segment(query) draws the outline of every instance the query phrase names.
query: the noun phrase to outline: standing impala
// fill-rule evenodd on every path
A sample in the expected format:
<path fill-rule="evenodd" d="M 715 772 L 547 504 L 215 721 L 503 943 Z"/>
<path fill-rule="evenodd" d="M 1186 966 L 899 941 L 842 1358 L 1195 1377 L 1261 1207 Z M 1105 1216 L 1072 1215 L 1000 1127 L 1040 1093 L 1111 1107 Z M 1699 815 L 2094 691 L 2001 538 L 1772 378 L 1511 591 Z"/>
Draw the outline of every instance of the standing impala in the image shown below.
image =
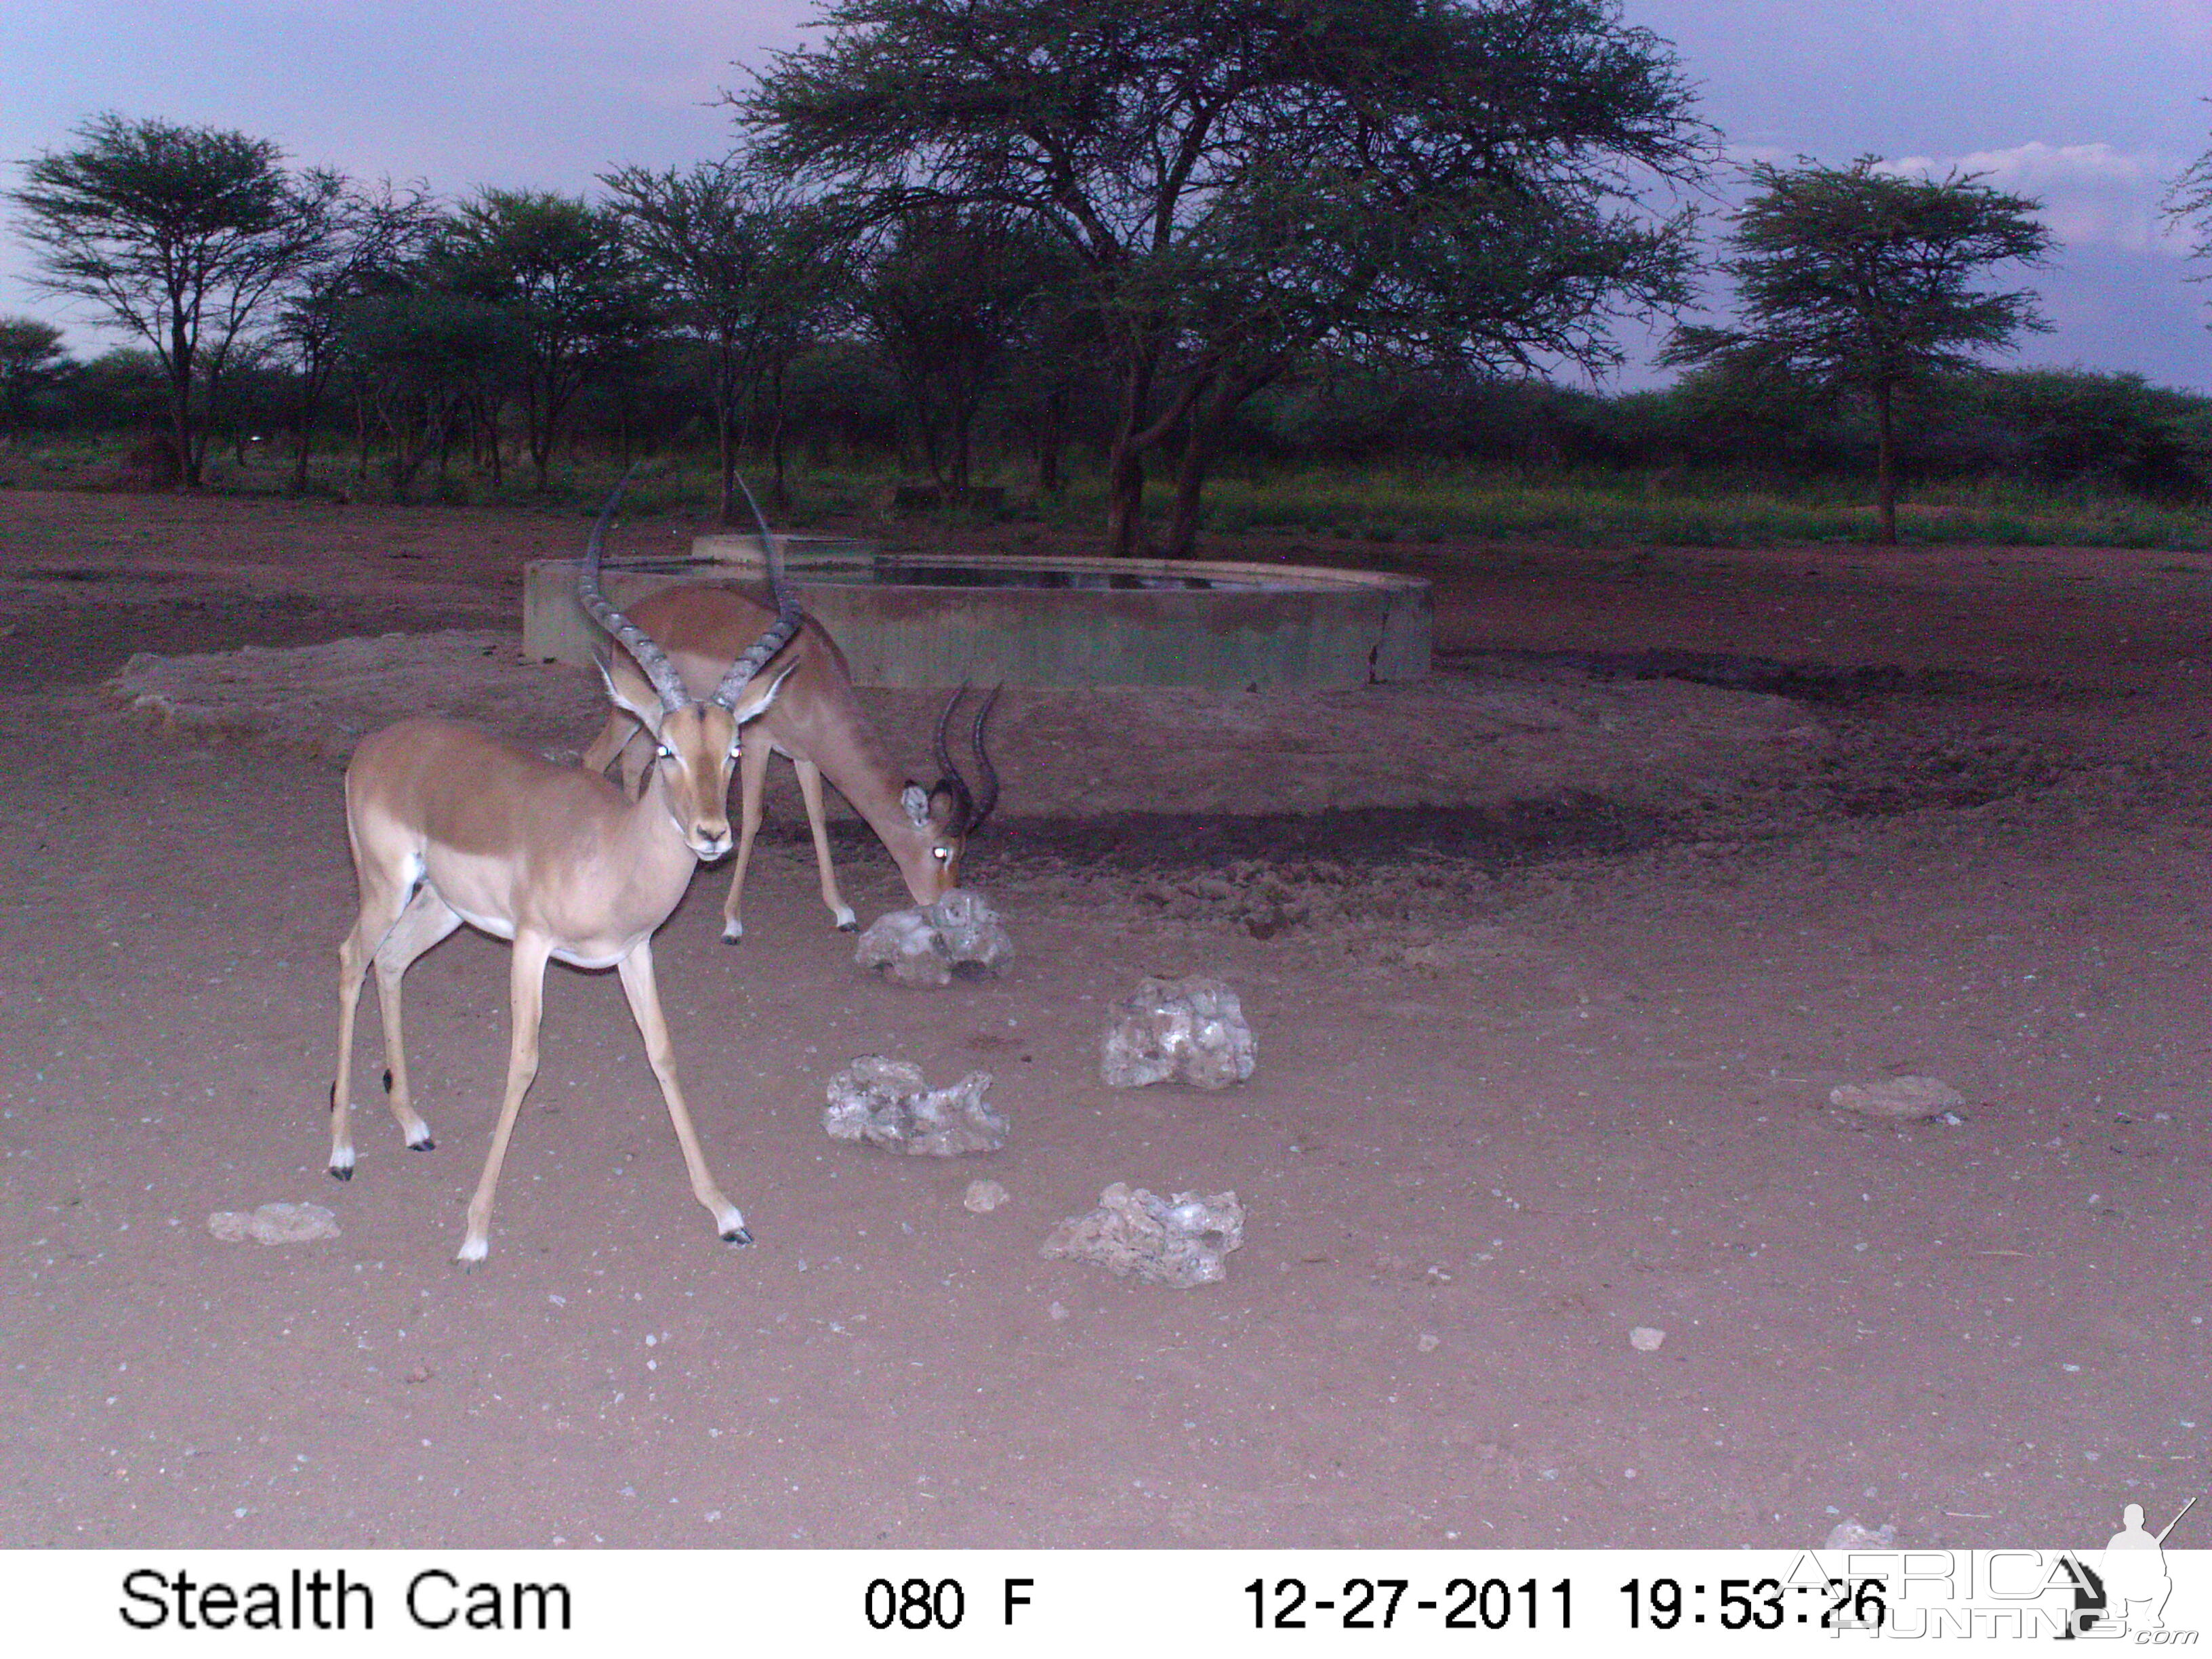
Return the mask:
<path fill-rule="evenodd" d="M 790 676 L 775 705 L 763 714 L 739 761 L 740 830 L 732 881 L 724 905 L 723 939 L 734 943 L 742 938 L 741 899 L 752 844 L 762 819 L 763 787 L 771 751 L 792 758 L 811 828 L 823 898 L 840 929 L 851 930 L 858 921 L 838 889 L 827 833 L 821 781 L 825 775 L 872 829 L 893 858 L 915 903 L 927 906 L 957 884 L 964 841 L 987 818 L 999 799 L 999 781 L 985 747 L 985 726 L 997 690 L 982 700 L 971 730 L 979 781 L 973 792 L 955 765 L 946 742 L 949 723 L 964 690 L 955 692 L 940 715 L 934 742 L 940 781 L 927 791 L 895 768 L 857 702 L 845 656 L 817 621 L 809 618 L 789 647 Z M 708 585 L 665 588 L 635 605 L 636 623 L 659 641 L 690 688 L 712 685 L 770 613 L 735 591 Z M 648 752 L 628 702 L 617 698 L 617 706 L 583 757 L 584 769 L 597 774 L 621 752 L 626 787 L 634 788 Z M 643 694 L 644 680 L 619 656 L 608 671 L 633 699 Z"/>
<path fill-rule="evenodd" d="M 599 569 L 605 530 L 623 492 L 619 485 L 592 530 L 579 592 L 592 615 L 625 645 L 652 684 L 637 696 L 609 680 L 609 696 L 652 736 L 659 764 L 635 799 L 603 777 L 557 763 L 481 728 L 434 717 L 407 720 L 372 734 L 357 747 L 344 778 L 348 830 L 361 895 L 359 918 L 340 949 L 338 1066 L 331 1092 L 331 1175 L 349 1180 L 356 1160 L 348 1123 L 354 1016 L 363 974 L 372 960 L 377 971 L 391 1108 L 410 1148 L 431 1149 L 430 1130 L 412 1108 L 402 1038 L 400 982 L 410 963 L 465 922 L 511 942 L 512 1030 L 504 1097 L 489 1155 L 469 1208 L 459 1261 L 483 1259 L 495 1189 L 520 1103 L 536 1073 L 544 964 L 551 957 L 586 969 L 616 967 L 681 1146 L 693 1191 L 728 1243 L 750 1243 L 743 1216 L 710 1176 L 678 1085 L 653 972 L 650 939 L 683 897 L 697 862 L 720 858 L 732 842 L 726 798 L 741 727 L 772 704 L 790 671 L 756 678 L 795 634 L 802 618 L 773 560 L 769 571 L 779 608 L 702 700 L 694 700 L 665 653 L 599 592 Z"/>

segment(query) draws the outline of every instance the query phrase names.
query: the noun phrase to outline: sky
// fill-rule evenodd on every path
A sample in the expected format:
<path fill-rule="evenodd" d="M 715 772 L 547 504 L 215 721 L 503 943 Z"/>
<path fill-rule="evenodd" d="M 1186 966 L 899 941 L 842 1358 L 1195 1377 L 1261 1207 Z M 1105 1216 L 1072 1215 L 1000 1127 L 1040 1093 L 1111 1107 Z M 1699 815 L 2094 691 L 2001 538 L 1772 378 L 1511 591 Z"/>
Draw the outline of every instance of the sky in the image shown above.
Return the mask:
<path fill-rule="evenodd" d="M 805 37 L 814 0 L 9 0 L 0 10 L 0 180 L 12 186 L 25 159 L 67 144 L 71 127 L 100 110 L 223 126 L 277 139 L 295 162 L 332 165 L 356 176 L 422 179 L 448 196 L 487 185 L 591 191 L 597 175 L 619 164 L 677 165 L 726 153 L 733 133 L 720 93 Z M 2140 372 L 2157 382 L 2212 392 L 2212 284 L 2191 283 L 2187 246 L 2163 229 L 2157 204 L 2172 175 L 2212 144 L 2212 0 L 1623 0 L 1625 18 L 1672 42 L 1731 163 L 1877 155 L 1914 171 L 1983 173 L 1992 185 L 2039 198 L 2063 246 L 2052 268 L 2031 275 L 2054 331 L 2029 338 L 2014 362 Z M 111 342 L 26 285 L 30 259 L 10 234 L 0 244 L 0 311 L 62 322 L 80 353 Z M 1644 336 L 1633 335 L 1622 386 L 1654 384 Z M 1707 205 L 1723 213 L 1732 198 L 1725 172 Z"/>

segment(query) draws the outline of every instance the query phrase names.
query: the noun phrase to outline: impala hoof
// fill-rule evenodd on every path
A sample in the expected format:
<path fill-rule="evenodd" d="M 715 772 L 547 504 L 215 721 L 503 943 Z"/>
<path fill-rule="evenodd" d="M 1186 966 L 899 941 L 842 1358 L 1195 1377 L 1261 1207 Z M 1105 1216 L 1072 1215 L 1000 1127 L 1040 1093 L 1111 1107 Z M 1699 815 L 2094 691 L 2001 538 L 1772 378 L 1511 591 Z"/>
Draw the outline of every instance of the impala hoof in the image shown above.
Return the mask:
<path fill-rule="evenodd" d="M 436 1144 L 434 1138 L 425 1134 L 421 1139 L 408 1142 L 407 1146 L 409 1151 L 427 1152 L 436 1150 Z"/>
<path fill-rule="evenodd" d="M 742 1225 L 721 1231 L 720 1236 L 723 1241 L 734 1246 L 749 1246 L 754 1243 L 753 1236 L 748 1229 Z"/>
<path fill-rule="evenodd" d="M 721 934 L 723 943 L 732 945 L 742 943 L 744 935 L 743 924 L 726 920 Z"/>
<path fill-rule="evenodd" d="M 331 1165 L 327 1172 L 334 1179 L 343 1182 L 349 1182 L 353 1178 L 354 1170 L 350 1164 L 343 1166 Z"/>
<path fill-rule="evenodd" d="M 859 926 L 856 920 L 840 921 L 836 924 L 836 931 L 845 933 L 852 933 L 859 932 Z"/>

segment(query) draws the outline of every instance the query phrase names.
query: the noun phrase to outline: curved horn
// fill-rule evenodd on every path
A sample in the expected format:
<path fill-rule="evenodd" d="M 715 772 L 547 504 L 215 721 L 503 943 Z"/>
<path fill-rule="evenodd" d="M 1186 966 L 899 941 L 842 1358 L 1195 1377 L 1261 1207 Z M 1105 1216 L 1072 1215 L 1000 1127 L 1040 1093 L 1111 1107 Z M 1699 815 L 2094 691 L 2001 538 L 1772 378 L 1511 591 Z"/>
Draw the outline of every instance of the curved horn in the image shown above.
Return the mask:
<path fill-rule="evenodd" d="M 994 809 L 1000 796 L 1000 780 L 986 748 L 986 724 L 1003 686 L 994 686 L 980 706 L 970 734 L 982 795 L 976 805 L 967 830 L 970 832 L 981 828 Z"/>
<path fill-rule="evenodd" d="M 732 709 L 740 690 L 793 638 L 805 619 L 796 597 L 785 584 L 781 551 L 742 475 L 738 478 L 759 529 L 770 589 L 778 610 L 775 618 L 751 645 L 735 659 L 709 700 L 727 709 Z"/>
<path fill-rule="evenodd" d="M 994 686 L 980 704 L 970 733 L 982 793 L 980 800 L 952 760 L 947 741 L 950 719 L 970 687 L 964 680 L 951 696 L 939 716 L 933 744 L 935 757 L 944 775 L 945 784 L 956 797 L 957 831 L 965 836 L 981 827 L 996 805 L 1000 793 L 1000 780 L 986 748 L 986 725 L 1002 687 Z"/>
<path fill-rule="evenodd" d="M 955 799 L 953 832 L 964 835 L 975 818 L 974 796 L 950 753 L 947 739 L 949 723 L 953 713 L 970 687 L 965 680 L 954 690 L 940 714 L 933 740 L 933 753 L 940 771 L 940 787 L 950 790 Z"/>
<path fill-rule="evenodd" d="M 608 601 L 600 588 L 599 577 L 605 535 L 614 513 L 637 468 L 635 465 L 623 477 L 600 512 L 591 535 L 577 589 L 580 602 L 594 620 L 627 649 L 655 688 L 665 710 L 678 709 L 690 700 L 675 666 L 653 641 Z"/>

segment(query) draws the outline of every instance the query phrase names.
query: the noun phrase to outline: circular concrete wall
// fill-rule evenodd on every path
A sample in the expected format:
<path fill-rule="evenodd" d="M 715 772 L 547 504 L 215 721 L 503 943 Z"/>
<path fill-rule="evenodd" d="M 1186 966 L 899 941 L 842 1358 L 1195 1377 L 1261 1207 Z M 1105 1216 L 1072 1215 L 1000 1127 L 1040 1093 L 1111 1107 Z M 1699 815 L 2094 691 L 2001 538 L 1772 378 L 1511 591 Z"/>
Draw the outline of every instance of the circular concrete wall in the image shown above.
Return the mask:
<path fill-rule="evenodd" d="M 1423 678 L 1429 672 L 1433 617 L 1428 582 L 1416 578 L 1328 568 L 1206 562 L 884 553 L 856 543 L 805 543 L 793 538 L 786 568 L 803 605 L 847 653 L 857 684 L 900 687 L 1000 684 L 1036 686 L 1178 684 L 1228 690 L 1272 685 L 1336 687 Z M 692 559 L 608 562 L 602 585 L 618 606 L 678 582 L 721 581 L 759 591 L 757 538 L 701 537 Z M 574 599 L 578 560 L 533 562 L 526 571 L 525 653 L 536 658 L 587 663 L 596 634 Z"/>

